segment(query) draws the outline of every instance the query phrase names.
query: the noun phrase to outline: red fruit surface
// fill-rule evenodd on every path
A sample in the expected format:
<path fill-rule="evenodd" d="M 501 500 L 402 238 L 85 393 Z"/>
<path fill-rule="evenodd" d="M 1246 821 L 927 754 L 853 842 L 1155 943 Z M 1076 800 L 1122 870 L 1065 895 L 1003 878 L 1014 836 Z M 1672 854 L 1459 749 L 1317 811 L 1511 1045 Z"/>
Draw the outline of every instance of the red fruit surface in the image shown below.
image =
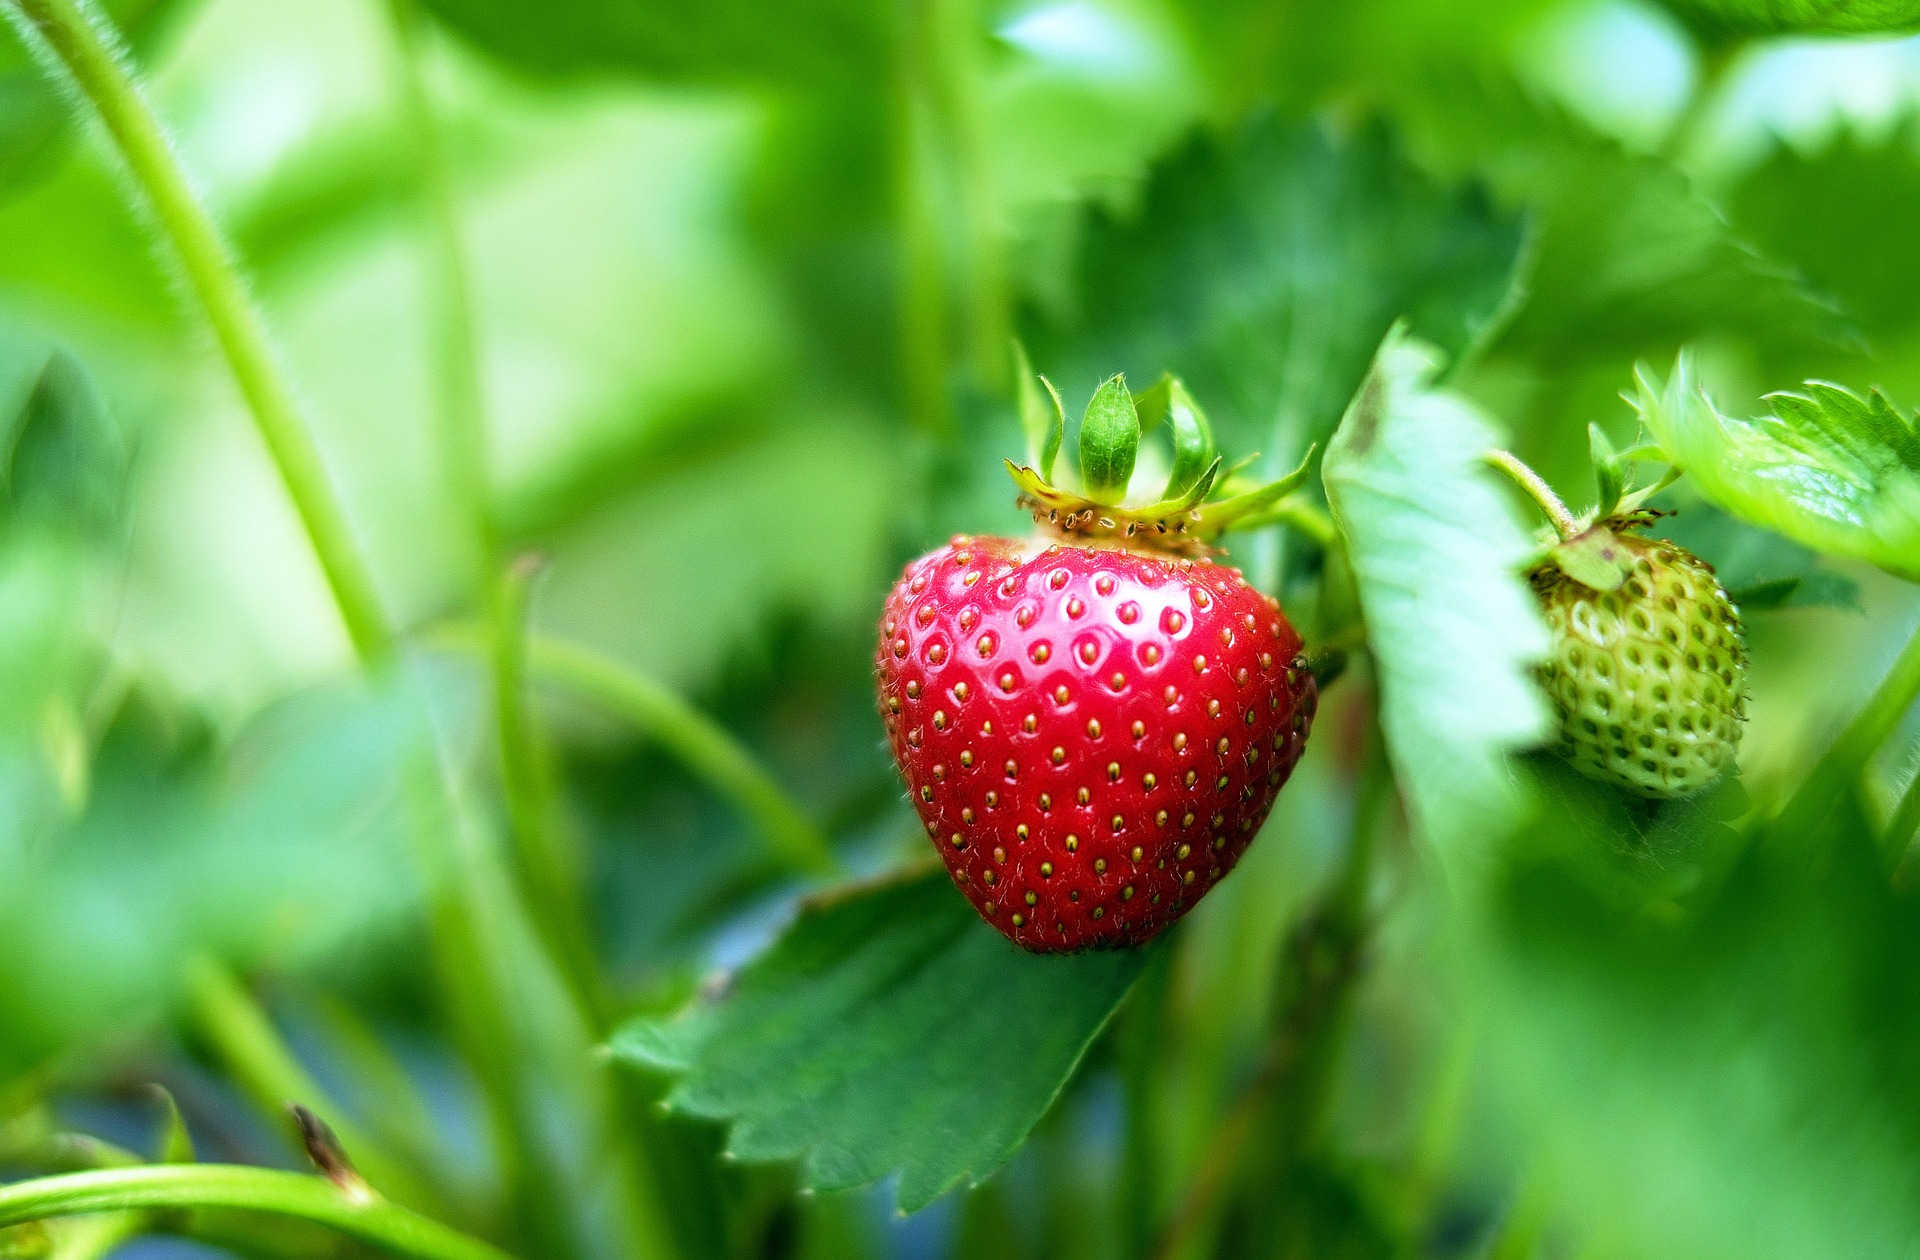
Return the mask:
<path fill-rule="evenodd" d="M 955 883 L 987 921 L 1024 949 L 1053 952 L 1140 944 L 1181 916 L 1234 867 L 1265 819 L 1305 745 L 1318 697 L 1298 636 L 1273 600 L 1249 586 L 1238 571 L 1210 563 L 1134 551 L 962 536 L 908 566 L 885 606 L 876 661 L 882 716 L 913 802 Z"/>

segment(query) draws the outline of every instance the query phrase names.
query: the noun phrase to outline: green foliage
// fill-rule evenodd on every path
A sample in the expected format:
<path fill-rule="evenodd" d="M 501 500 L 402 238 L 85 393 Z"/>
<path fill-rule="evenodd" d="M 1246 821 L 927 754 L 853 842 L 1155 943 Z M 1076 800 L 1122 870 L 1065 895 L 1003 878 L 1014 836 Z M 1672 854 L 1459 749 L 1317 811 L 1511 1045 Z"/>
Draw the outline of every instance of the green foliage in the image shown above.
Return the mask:
<path fill-rule="evenodd" d="M 1215 463 L 1216 449 L 1211 427 L 1204 412 L 1180 379 L 1168 374 L 1147 391 L 1134 399 L 1140 410 L 1143 430 L 1152 430 L 1163 417 L 1168 426 L 1173 449 L 1173 462 L 1162 498 L 1175 499 L 1192 489 Z"/>
<path fill-rule="evenodd" d="M 1547 650 L 1546 630 L 1518 570 L 1533 546 L 1482 457 L 1496 444 L 1492 425 L 1472 404 L 1431 384 L 1439 365 L 1437 352 L 1396 329 L 1380 346 L 1374 365 L 1330 443 L 1322 466 L 1327 495 L 1346 544 L 1378 672 L 1382 729 L 1418 826 L 1448 855 L 1477 840 L 1496 837 L 1517 818 L 1504 758 L 1545 734 L 1547 714 L 1528 672 Z"/>
<path fill-rule="evenodd" d="M 420 905 L 421 883 L 408 861 L 400 769 L 423 738 L 417 710 L 407 695 L 340 686 L 290 700 L 263 715 L 227 749 L 217 751 L 191 718 L 141 695 L 127 698 L 92 757 L 79 809 L 39 834 L 12 833 L 0 859 L 0 1063 L 16 1071 L 89 1039 L 113 1035 L 167 1008 L 189 958 L 206 951 L 246 964 L 312 965 L 368 931 L 391 931 Z"/>
<path fill-rule="evenodd" d="M 1803 391 L 1768 395 L 1774 413 L 1745 421 L 1720 414 L 1697 379 L 1691 361 L 1683 355 L 1666 383 L 1642 371 L 1634 404 L 1667 458 L 1687 471 L 1702 494 L 1729 512 L 1816 549 L 1863 558 L 1908 579 L 1920 580 L 1920 431 L 1876 389 L 1864 399 L 1836 385 L 1808 381 Z"/>
<path fill-rule="evenodd" d="M 1714 889 L 1703 909 L 1681 912 L 1643 877 L 1637 899 L 1584 873 L 1568 847 L 1547 841 L 1569 814 L 1563 805 L 1535 828 L 1542 856 L 1516 862 L 1500 882 L 1484 973 L 1491 1075 L 1539 1159 L 1538 1174 L 1569 1227 L 1613 1254 L 1784 1257 L 1896 1254 L 1916 1229 L 1911 1170 L 1920 1142 L 1912 1072 L 1915 910 L 1911 897 L 1890 892 L 1876 856 L 1856 842 L 1818 873 L 1749 853 Z M 1701 868 L 1697 843 L 1685 859 L 1629 838 L 1644 873 Z"/>
<path fill-rule="evenodd" d="M 1397 317 L 1456 359 L 1492 328 L 1507 294 L 1522 235 L 1518 218 L 1498 213 L 1475 190 L 1447 191 L 1408 165 L 1379 126 L 1337 141 L 1319 127 L 1262 115 L 1225 134 L 1199 133 L 1154 166 L 1135 212 L 1123 216 L 1092 210 L 1076 262 L 1073 307 L 1038 321 L 1030 340 L 1039 361 L 1064 381 L 1087 381 L 1117 367 L 1143 380 L 1170 370 L 1203 399 L 1224 450 L 1267 454 L 1270 468 L 1284 469 L 1330 433 L 1382 336 Z"/>
<path fill-rule="evenodd" d="M 1791 264 L 1828 295 L 1878 343 L 1912 328 L 1920 315 L 1911 297 L 1920 280 L 1920 241 L 1893 226 L 1920 195 L 1920 131 L 1910 119 L 1881 138 L 1867 139 L 1850 127 L 1811 153 L 1779 143 L 1756 168 L 1744 174 L 1726 197 L 1726 210 L 1733 228 L 1769 256 Z"/>
<path fill-rule="evenodd" d="M 59 90 L 35 61 L 16 28 L 10 22 L 0 22 L 0 196 L 33 178 L 50 164 L 66 131 L 68 114 Z M 179 7 L 177 0 L 109 0 L 101 6 L 141 53 L 150 50 L 164 31 L 172 12 Z"/>
<path fill-rule="evenodd" d="M 1005 1162 L 1047 1110 L 1146 962 L 1150 949 L 1053 957 L 1023 954 L 976 917 L 941 873 L 926 873 L 828 897 L 804 911 L 771 949 L 675 1022 L 644 1020 L 622 1028 L 612 1043 L 616 1054 L 679 1076 L 667 1104 L 689 1114 L 731 1122 L 730 1152 L 743 1160 L 801 1160 L 807 1185 L 822 1191 L 857 1186 L 897 1172 L 900 1207 L 915 1211 L 961 1181 L 978 1182 Z"/>
<path fill-rule="evenodd" d="M 1912 0 L 1668 0 L 1672 8 L 1714 32 L 1819 33 L 1840 32 L 1857 33 L 1900 32 L 1920 27 L 1920 6 Z"/>
<path fill-rule="evenodd" d="M 1537 31 L 1572 11 L 1554 0 L 1075 0 L 1059 3 L 434 0 L 308 5 L 106 2 L 186 178 L 229 234 L 325 473 L 402 643 L 390 675 L 358 681 L 312 551 L 191 293 L 172 278 L 110 134 L 0 30 L 0 1160 L 8 1176 L 199 1155 L 143 1185 L 255 1194 L 338 1223 L 342 1198 L 325 1180 L 223 1164 L 300 1165 L 281 1103 L 311 1100 L 390 1205 L 347 1217 L 422 1236 L 405 1203 L 524 1259 L 1248 1257 L 1896 1255 L 1915 1233 L 1911 969 L 1913 592 L 1861 560 L 1914 576 L 1912 423 L 1882 399 L 1821 387 L 1755 400 L 1802 377 L 1920 386 L 1915 128 L 1862 87 L 1907 53 L 1837 40 L 1761 46 L 1743 33 L 1898 27 L 1898 3 L 1702 0 L 1584 6 L 1579 67 L 1540 60 Z M 871 680 L 873 617 L 902 562 L 953 533 L 1024 532 L 1002 458 L 1059 473 L 1064 407 L 1111 381 L 1081 432 L 1090 489 L 1253 529 L 1215 542 L 1306 634 L 1321 706 L 1307 753 L 1246 860 L 1153 952 L 1039 959 L 1013 952 L 934 874 L 879 737 Z M 1632 503 L 1656 466 L 1619 391 L 1690 344 L 1727 413 L 1686 388 L 1643 399 L 1655 443 L 1689 465 L 1651 527 L 1702 555 L 1743 608 L 1753 672 L 1738 773 L 1678 802 L 1632 800 L 1536 750 L 1538 628 L 1519 568 L 1546 540 L 1480 460 L 1497 433 L 1572 504 Z M 170 1204 L 7 1232 L 0 1246 L 97 1255 L 155 1227 L 188 1231 L 237 1255 L 335 1255 L 313 1223 Z M 483 675 L 513 611 L 492 568 L 537 550 L 525 692 Z M 450 381 L 427 329 L 471 326 L 477 380 Z M 1596 535 L 1560 555 L 1599 585 L 1619 574 Z M 411 65 L 446 177 L 423 179 Z M 437 427 L 469 388 L 484 450 Z M 182 982 L 191 959 L 232 969 L 216 1003 Z M 509 777 L 488 705 L 521 715 Z M 1646 126 L 1580 104 L 1598 82 Z M 448 488 L 479 466 L 486 502 Z M 38 1177 L 7 1201 L 52 1202 Z"/>
<path fill-rule="evenodd" d="M 429 7 L 452 27 L 511 64 L 544 73 L 564 75 L 616 71 L 703 82 L 746 81 L 793 87 L 853 78 L 885 57 L 888 13 L 870 0 L 815 0 L 771 13 L 751 0 L 710 0 L 677 13 L 603 0 L 566 0 L 534 11 L 507 0 L 433 0 Z"/>

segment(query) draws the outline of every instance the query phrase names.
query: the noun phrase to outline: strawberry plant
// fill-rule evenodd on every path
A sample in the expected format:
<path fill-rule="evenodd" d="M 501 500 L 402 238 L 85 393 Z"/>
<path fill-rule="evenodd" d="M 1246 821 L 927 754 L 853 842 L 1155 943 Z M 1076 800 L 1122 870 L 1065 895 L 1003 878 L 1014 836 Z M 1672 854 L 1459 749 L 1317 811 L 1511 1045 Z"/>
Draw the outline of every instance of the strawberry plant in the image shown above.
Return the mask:
<path fill-rule="evenodd" d="M 516 6 L 485 0 L 0 0 L 0 1138 L 0 1256 L 679 1260 L 731 1257 L 1430 1258 L 1906 1256 L 1920 1235 L 1915 843 L 1920 840 L 1920 323 L 1911 0 L 1368 0 L 1341 6 L 1180 0 Z"/>

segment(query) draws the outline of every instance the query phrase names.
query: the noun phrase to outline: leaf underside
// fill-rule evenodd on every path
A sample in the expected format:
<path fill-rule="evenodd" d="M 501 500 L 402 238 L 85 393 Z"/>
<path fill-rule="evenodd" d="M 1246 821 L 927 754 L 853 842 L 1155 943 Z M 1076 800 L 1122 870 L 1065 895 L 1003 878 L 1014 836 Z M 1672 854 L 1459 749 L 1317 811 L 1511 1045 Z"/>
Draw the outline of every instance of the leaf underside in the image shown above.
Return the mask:
<path fill-rule="evenodd" d="M 1322 469 L 1330 505 L 1347 543 L 1379 676 L 1382 728 L 1416 822 L 1445 853 L 1476 837 L 1490 837 L 1518 820 L 1505 757 L 1541 737 L 1548 717 L 1528 671 L 1547 649 L 1547 633 L 1519 571 L 1531 549 L 1528 535 L 1482 458 L 1495 444 L 1493 427 L 1469 402 L 1430 387 L 1437 352 L 1395 330 L 1381 346 L 1374 365 L 1329 446 Z"/>
<path fill-rule="evenodd" d="M 978 1183 L 1008 1158 L 1046 1112 L 1147 961 L 1152 948 L 1053 957 L 1022 953 L 978 918 L 941 871 L 875 885 L 809 905 L 771 948 L 734 977 L 724 994 L 670 1021 L 638 1020 L 622 1028 L 611 1042 L 615 1055 L 680 1075 L 666 1104 L 689 1114 L 732 1123 L 728 1152 L 745 1161 L 799 1160 L 807 1187 L 826 1191 L 863 1185 L 897 1173 L 901 1210 L 914 1212 L 960 1182 Z"/>

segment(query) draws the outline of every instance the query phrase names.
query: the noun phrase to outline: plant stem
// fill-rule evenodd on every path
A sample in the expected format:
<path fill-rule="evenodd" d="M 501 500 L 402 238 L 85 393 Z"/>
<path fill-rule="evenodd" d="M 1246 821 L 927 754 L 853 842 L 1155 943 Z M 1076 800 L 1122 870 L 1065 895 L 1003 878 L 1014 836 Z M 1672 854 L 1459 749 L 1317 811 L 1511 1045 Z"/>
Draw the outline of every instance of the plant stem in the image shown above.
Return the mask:
<path fill-rule="evenodd" d="M 598 1012 L 603 1004 L 580 888 L 579 860 L 560 834 L 547 768 L 528 703 L 527 660 L 527 605 L 530 583 L 538 565 L 525 556 L 491 583 L 488 638 L 497 740 L 500 748 L 502 784 L 521 885 L 525 888 L 536 925 L 587 1010 Z"/>
<path fill-rule="evenodd" d="M 86 1213 L 155 1209 L 175 1210 L 222 1209 L 257 1211 L 307 1220 L 383 1248 L 396 1255 L 424 1260 L 509 1260 L 506 1253 L 375 1196 L 362 1200 L 349 1197 L 321 1177 L 248 1167 L 206 1164 L 202 1165 L 158 1165 L 58 1175 L 0 1187 L 0 1226 Z"/>
<path fill-rule="evenodd" d="M 1562 501 L 1539 475 L 1514 455 L 1504 450 L 1492 450 L 1484 456 L 1488 462 L 1508 475 L 1542 511 L 1552 525 L 1561 541 L 1569 540 L 1581 531 L 1581 525 Z"/>
<path fill-rule="evenodd" d="M 491 639 L 494 712 L 503 790 L 520 876 L 539 930 L 589 1009 L 600 1006 L 601 987 L 580 892 L 580 862 L 557 827 L 550 787 L 525 693 L 524 648 L 528 592 L 534 569 L 524 562 L 503 566 L 502 540 L 492 507 L 485 412 L 469 271 L 461 241 L 459 217 L 439 124 L 421 72 L 420 18 L 415 0 L 389 0 L 403 118 L 420 174 L 427 263 L 424 288 L 433 356 L 439 457 L 447 473 L 454 505 L 472 536 Z"/>
<path fill-rule="evenodd" d="M 1123 1254 L 1129 1257 L 1143 1255 L 1152 1241 L 1158 1206 L 1163 1197 L 1162 1147 L 1156 1104 L 1164 1074 L 1161 1058 L 1175 951 L 1170 945 L 1155 952 L 1128 999 L 1120 1047 L 1122 1082 L 1125 1096 L 1126 1120 L 1117 1201 L 1123 1232 Z"/>
<path fill-rule="evenodd" d="M 441 1206 L 408 1163 L 392 1156 L 350 1119 L 291 1052 L 265 1013 L 242 984 L 219 961 L 204 955 L 190 961 L 187 971 L 187 998 L 196 1027 L 263 1118 L 291 1134 L 288 1106 L 298 1101 L 322 1115 L 372 1184 L 383 1193 L 422 1208 Z"/>
<path fill-rule="evenodd" d="M 665 686 L 617 661 L 581 647 L 538 635 L 529 635 L 526 660 L 533 677 L 575 692 L 651 733 L 681 763 L 757 823 L 775 857 L 785 866 L 802 873 L 831 876 L 842 869 L 826 838 L 759 763 L 729 732 Z M 434 641 L 443 647 L 478 652 L 483 644 L 478 630 L 470 627 L 448 627 L 434 634 Z"/>
<path fill-rule="evenodd" d="M 302 522 L 356 652 L 365 662 L 385 661 L 394 639 L 369 569 L 359 549 L 298 402 L 277 361 L 263 318 L 250 296 L 233 253 L 194 192 L 164 130 L 119 55 L 110 24 L 84 0 L 6 0 L 38 35 L 98 114 L 153 213 L 156 230 L 176 254 L 255 419 L 257 427 Z"/>
<path fill-rule="evenodd" d="M 932 175 L 939 170 L 938 130 L 933 85 L 932 0 L 913 0 L 901 7 L 903 30 L 896 41 L 895 102 L 891 132 L 895 226 L 900 288 L 899 367 L 906 414 L 927 436 L 947 435 L 952 425 L 946 379 L 948 362 L 947 285 Z"/>
<path fill-rule="evenodd" d="M 473 534 L 483 582 L 496 570 L 500 549 L 491 496 L 486 419 L 469 271 L 462 246 L 459 219 L 441 131 L 421 73 L 420 18 L 414 0 L 389 0 L 403 118 L 419 174 L 427 264 L 424 289 L 433 360 L 439 452 L 456 508 Z"/>
<path fill-rule="evenodd" d="M 1261 1151 L 1264 1157 L 1283 1166 L 1308 1139 L 1308 1131 L 1330 1076 L 1328 1061 L 1355 980 L 1359 975 L 1369 931 L 1366 905 L 1378 835 L 1393 797 L 1391 776 L 1377 727 L 1369 736 L 1369 754 L 1355 790 L 1354 815 L 1347 855 L 1335 880 L 1289 935 L 1278 969 L 1271 1038 L 1257 1070 L 1213 1136 L 1206 1155 L 1151 1254 L 1155 1260 L 1174 1260 L 1194 1241 L 1234 1182 L 1262 1120 L 1276 1102 L 1291 1108 L 1283 1149 Z"/>
<path fill-rule="evenodd" d="M 1826 812 L 1857 778 L 1867 761 L 1895 728 L 1920 695 L 1920 627 L 1917 627 L 1886 677 L 1795 792 L 1772 825 L 1771 835 L 1790 842 L 1814 832 Z"/>

